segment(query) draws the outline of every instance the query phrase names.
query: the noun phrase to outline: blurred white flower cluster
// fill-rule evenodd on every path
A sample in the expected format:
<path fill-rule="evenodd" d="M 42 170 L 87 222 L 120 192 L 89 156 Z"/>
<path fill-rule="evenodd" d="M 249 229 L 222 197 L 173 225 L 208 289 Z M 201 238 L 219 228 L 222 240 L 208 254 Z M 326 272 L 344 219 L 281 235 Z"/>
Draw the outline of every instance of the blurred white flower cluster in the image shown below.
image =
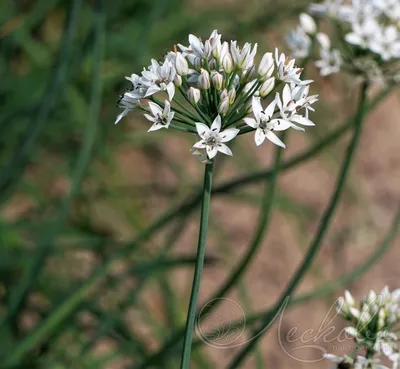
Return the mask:
<path fill-rule="evenodd" d="M 400 357 L 398 343 L 398 339 L 395 333 L 395 327 L 400 321 L 400 289 L 390 292 L 387 286 L 379 293 L 372 291 L 357 304 L 355 300 L 349 291 L 345 291 L 345 296 L 338 299 L 337 310 L 338 314 L 348 321 L 351 325 L 344 329 L 347 335 L 355 340 L 357 346 L 355 352 L 359 348 L 364 348 L 366 353 L 365 357 L 359 356 L 354 357 L 345 355 L 341 357 L 329 354 L 324 357 L 335 363 L 334 368 L 350 368 L 365 369 L 369 368 L 384 369 L 388 368 L 380 364 L 380 357 L 384 356 L 392 362 L 392 369 L 396 369 L 400 368 Z"/>
<path fill-rule="evenodd" d="M 258 146 L 267 139 L 279 146 L 285 146 L 274 132 L 293 128 L 299 130 L 305 130 L 300 126 L 313 126 L 314 124 L 309 118 L 309 112 L 314 110 L 312 106 L 318 99 L 318 95 L 309 95 L 311 79 L 303 81 L 301 77 L 302 69 L 295 64 L 295 60 L 280 54 L 276 48 L 274 53 L 265 53 L 257 66 L 257 44 L 245 43 L 241 49 L 236 41 L 223 42 L 219 33 L 215 29 L 204 42 L 194 35 L 189 35 L 189 46 L 180 45 L 163 57 L 161 61 L 153 59 L 150 66 L 142 71 L 140 75 L 134 74 L 125 78 L 132 83 L 132 88 L 122 95 L 118 104 L 124 111 L 116 118 L 116 124 L 129 112 L 135 110 L 143 111 L 145 117 L 152 123 L 149 132 L 163 128 L 173 128 L 197 134 L 199 138 L 192 148 L 192 153 L 204 163 L 210 162 L 218 152 L 233 155 L 226 143 L 240 134 L 255 131 L 255 141 Z M 252 112 L 254 117 L 248 117 Z"/>
<path fill-rule="evenodd" d="M 342 68 L 354 73 L 365 75 L 368 79 L 382 81 L 393 80 L 398 81 L 400 77 L 400 0 L 326 0 L 322 3 L 310 4 L 309 13 L 300 15 L 300 26 L 289 34 L 287 40 L 294 56 L 303 58 L 312 56 L 313 52 L 318 48 L 319 54 L 316 64 L 323 76 L 338 72 Z M 318 32 L 316 23 L 312 16 L 319 20 L 328 20 L 331 24 L 335 42 L 332 42 L 330 38 L 326 33 Z M 314 39 L 316 41 L 314 49 L 312 46 Z"/>

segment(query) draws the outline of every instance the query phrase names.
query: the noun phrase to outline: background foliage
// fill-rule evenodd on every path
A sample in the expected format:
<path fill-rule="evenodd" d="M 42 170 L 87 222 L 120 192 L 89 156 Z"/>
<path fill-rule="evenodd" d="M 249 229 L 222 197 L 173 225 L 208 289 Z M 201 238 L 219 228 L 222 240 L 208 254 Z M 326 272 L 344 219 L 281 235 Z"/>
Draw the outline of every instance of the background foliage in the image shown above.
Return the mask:
<path fill-rule="evenodd" d="M 191 145 L 186 135 L 169 132 L 149 135 L 142 121 L 135 116 L 114 127 L 117 96 L 129 86 L 123 77 L 138 71 L 178 42 L 185 43 L 189 33 L 207 36 L 216 27 L 226 39 L 257 42 L 264 52 L 283 42 L 283 36 L 307 1 L 237 1 L 203 2 L 176 0 L 135 1 L 32 0 L 18 1 L 0 1 L 0 164 L 0 333 L 0 368 L 115 368 L 176 367 L 185 317 L 192 267 L 195 260 L 196 227 L 202 167 L 187 153 Z M 249 328 L 271 304 L 294 268 L 286 254 L 301 255 L 326 198 L 324 190 L 337 169 L 343 145 L 337 142 L 353 122 L 341 123 L 354 105 L 354 82 L 344 78 L 326 82 L 313 75 L 322 94 L 315 118 L 317 128 L 308 130 L 306 140 L 293 134 L 283 168 L 293 170 L 298 176 L 284 178 L 278 189 L 273 209 L 272 238 L 257 240 L 261 264 L 239 278 L 230 294 L 245 310 Z M 329 306 L 334 291 L 357 278 L 375 264 L 389 248 L 398 229 L 398 216 L 391 224 L 391 216 L 397 211 L 399 192 L 395 181 L 386 193 L 389 198 L 366 200 L 365 194 L 381 190 L 380 184 L 353 177 L 347 185 L 343 214 L 358 214 L 357 221 L 339 222 L 329 239 L 329 248 L 309 271 L 308 290 L 290 302 L 296 305 L 322 295 Z M 203 302 L 209 301 L 252 245 L 250 241 L 262 195 L 261 186 L 247 186 L 270 179 L 271 149 L 255 155 L 248 142 L 238 142 L 234 158 L 218 162 L 214 205 L 211 217 L 211 238 L 202 290 Z M 203 346 L 198 339 L 192 366 L 199 368 L 222 367 L 224 353 Z M 269 366 L 270 350 L 264 341 L 256 349 L 248 367 L 265 368 Z M 382 156 L 394 159 L 391 169 L 392 176 L 399 177 L 398 158 L 389 144 Z M 295 365 L 278 350 L 272 360 L 281 368 Z M 365 250 L 350 248 L 355 245 L 375 246 L 364 261 L 358 258 Z M 323 151 L 316 166 L 296 166 Z M 381 278 L 378 283 L 391 284 L 397 277 L 395 272 Z M 272 270 L 269 274 L 253 274 L 261 269 Z M 310 176 L 316 176 L 316 184 L 310 186 Z"/>

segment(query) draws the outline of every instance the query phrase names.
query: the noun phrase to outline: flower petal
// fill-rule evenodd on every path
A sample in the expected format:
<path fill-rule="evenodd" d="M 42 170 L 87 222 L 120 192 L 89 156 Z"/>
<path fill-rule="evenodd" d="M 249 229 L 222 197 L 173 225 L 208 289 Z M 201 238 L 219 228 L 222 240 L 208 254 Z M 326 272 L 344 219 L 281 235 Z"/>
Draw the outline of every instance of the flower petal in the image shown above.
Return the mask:
<path fill-rule="evenodd" d="M 273 114 L 275 109 L 276 103 L 276 101 L 272 101 L 265 110 L 264 113 L 268 118 L 272 117 Z"/>
<path fill-rule="evenodd" d="M 255 116 L 258 120 L 261 115 L 262 113 L 262 107 L 261 103 L 260 98 L 254 97 L 252 99 L 252 107 L 254 116 Z"/>
<path fill-rule="evenodd" d="M 240 130 L 236 128 L 229 128 L 231 129 L 227 129 L 222 132 L 218 134 L 218 139 L 219 137 L 220 142 L 227 142 L 231 140 L 235 137 L 236 137 Z"/>
<path fill-rule="evenodd" d="M 254 135 L 255 142 L 257 146 L 261 145 L 265 140 L 266 136 L 264 132 L 261 128 L 257 128 L 256 132 L 255 133 L 255 137 Z"/>
<path fill-rule="evenodd" d="M 266 135 L 266 136 L 269 140 L 275 144 L 284 148 L 286 147 L 285 145 L 273 132 L 269 131 L 268 131 Z"/>
<path fill-rule="evenodd" d="M 315 126 L 315 124 L 310 120 L 300 115 L 295 115 L 290 118 L 291 121 L 298 123 L 302 125 L 309 126 Z"/>
<path fill-rule="evenodd" d="M 253 118 L 246 118 L 248 117 L 244 118 L 244 122 L 248 125 L 253 128 L 257 128 L 258 126 L 258 125 L 257 121 Z"/>
<path fill-rule="evenodd" d="M 273 127 L 273 130 L 276 131 L 282 131 L 292 127 L 292 125 L 289 121 L 281 119 L 275 119 L 270 122 Z"/>
<path fill-rule="evenodd" d="M 221 128 L 221 118 L 219 114 L 214 120 L 211 126 L 211 130 L 217 133 L 219 133 Z"/>
<path fill-rule="evenodd" d="M 154 123 L 158 120 L 156 118 L 150 115 L 145 113 L 144 115 L 146 119 L 153 123 Z"/>
<path fill-rule="evenodd" d="M 201 140 L 197 142 L 193 145 L 193 148 L 202 149 L 206 148 L 206 145 L 204 140 Z"/>
<path fill-rule="evenodd" d="M 150 86 L 146 92 L 145 96 L 143 97 L 148 97 L 153 95 L 161 90 L 160 87 L 154 84 Z"/>
<path fill-rule="evenodd" d="M 290 88 L 288 84 L 286 84 L 283 90 L 282 94 L 283 106 L 287 107 L 289 103 L 292 99 L 291 92 Z"/>
<path fill-rule="evenodd" d="M 167 128 L 167 127 L 163 125 L 156 122 L 156 123 L 153 124 L 148 131 L 149 132 L 158 130 L 163 128 Z"/>
<path fill-rule="evenodd" d="M 218 152 L 217 147 L 213 146 L 206 146 L 206 149 L 208 157 L 211 159 L 215 157 L 217 153 Z"/>
<path fill-rule="evenodd" d="M 207 133 L 210 132 L 210 128 L 206 125 L 202 123 L 196 123 L 196 129 L 198 133 L 201 138 L 204 138 Z"/>
<path fill-rule="evenodd" d="M 161 107 L 157 104 L 153 102 L 149 101 L 148 105 L 151 111 L 154 116 L 161 115 L 162 115 L 163 111 Z"/>
<path fill-rule="evenodd" d="M 118 115 L 115 121 L 115 124 L 119 123 L 119 122 L 122 118 L 126 116 L 129 111 L 128 109 L 124 109 L 124 111 Z"/>
<path fill-rule="evenodd" d="M 173 83 L 174 82 L 169 82 L 166 87 L 169 99 L 170 100 L 172 101 L 173 98 L 175 93 L 175 87 Z"/>
<path fill-rule="evenodd" d="M 232 152 L 228 146 L 222 143 L 220 143 L 219 145 L 218 143 L 217 150 L 220 152 L 226 155 L 232 156 L 233 155 Z"/>

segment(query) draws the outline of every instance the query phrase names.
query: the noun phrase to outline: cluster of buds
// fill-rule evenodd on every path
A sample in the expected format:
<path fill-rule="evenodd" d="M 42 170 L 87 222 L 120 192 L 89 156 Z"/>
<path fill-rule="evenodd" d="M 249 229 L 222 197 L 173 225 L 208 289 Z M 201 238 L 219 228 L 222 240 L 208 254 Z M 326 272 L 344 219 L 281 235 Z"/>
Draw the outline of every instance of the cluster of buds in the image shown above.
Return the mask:
<path fill-rule="evenodd" d="M 233 155 L 226 143 L 240 134 L 255 132 L 255 142 L 258 146 L 267 139 L 277 145 L 286 147 L 274 132 L 289 129 L 304 130 L 303 126 L 315 125 L 309 118 L 309 112 L 314 110 L 312 106 L 318 99 L 318 95 L 309 95 L 311 80 L 301 80 L 302 69 L 295 64 L 296 60 L 279 53 L 276 48 L 274 54 L 270 52 L 263 55 L 258 65 L 256 64 L 257 44 L 245 43 L 241 49 L 236 41 L 226 42 L 221 41 L 221 36 L 215 29 L 205 42 L 193 35 L 189 35 L 189 46 L 178 45 L 160 61 L 153 59 L 150 66 L 142 71 L 140 75 L 134 74 L 130 77 L 126 77 L 132 84 L 132 88 L 122 95 L 118 104 L 124 111 L 116 118 L 116 124 L 133 109 L 143 111 L 145 118 L 152 123 L 149 131 L 171 128 L 196 134 L 200 137 L 192 148 L 192 152 L 201 162 L 208 163 L 220 152 L 229 155 Z"/>
<path fill-rule="evenodd" d="M 300 26 L 289 34 L 287 41 L 295 57 L 314 57 L 313 52 L 317 51 L 315 64 L 323 76 L 338 72 L 343 69 L 372 81 L 400 81 L 400 2 L 395 0 L 326 0 L 320 4 L 311 4 L 309 8 L 309 14 L 302 14 L 300 18 Z M 317 24 L 311 16 L 330 22 L 335 33 L 335 46 L 327 34 L 317 31 Z"/>
<path fill-rule="evenodd" d="M 345 296 L 338 299 L 337 310 L 338 314 L 352 324 L 344 329 L 347 335 L 354 339 L 358 347 L 362 347 L 366 349 L 366 357 L 355 356 L 355 358 L 346 355 L 342 357 L 338 357 L 334 355 L 326 355 L 327 359 L 338 364 L 337 368 L 345 367 L 344 364 L 349 364 L 348 368 L 388 368 L 378 363 L 381 355 L 386 356 L 393 364 L 392 369 L 398 369 L 400 364 L 399 349 L 397 343 L 397 337 L 394 331 L 395 327 L 400 321 L 400 289 L 390 292 L 387 286 L 379 294 L 372 291 L 359 302 L 358 304 L 349 291 L 345 291 Z"/>

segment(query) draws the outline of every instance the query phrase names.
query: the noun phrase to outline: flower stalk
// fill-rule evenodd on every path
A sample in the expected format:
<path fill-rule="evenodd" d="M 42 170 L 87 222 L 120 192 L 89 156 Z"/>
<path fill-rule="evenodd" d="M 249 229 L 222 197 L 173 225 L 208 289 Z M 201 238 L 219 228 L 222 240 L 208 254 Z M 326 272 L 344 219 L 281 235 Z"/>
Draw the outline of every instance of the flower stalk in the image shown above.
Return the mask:
<path fill-rule="evenodd" d="M 200 284 L 204 263 L 208 226 L 209 212 L 211 196 L 212 183 L 213 163 L 205 165 L 201 213 L 199 235 L 198 240 L 197 259 L 195 267 L 192 288 L 189 305 L 186 324 L 180 369 L 185 369 L 189 368 L 190 362 L 192 339 L 196 314 L 196 310 L 199 292 L 200 288 Z"/>

